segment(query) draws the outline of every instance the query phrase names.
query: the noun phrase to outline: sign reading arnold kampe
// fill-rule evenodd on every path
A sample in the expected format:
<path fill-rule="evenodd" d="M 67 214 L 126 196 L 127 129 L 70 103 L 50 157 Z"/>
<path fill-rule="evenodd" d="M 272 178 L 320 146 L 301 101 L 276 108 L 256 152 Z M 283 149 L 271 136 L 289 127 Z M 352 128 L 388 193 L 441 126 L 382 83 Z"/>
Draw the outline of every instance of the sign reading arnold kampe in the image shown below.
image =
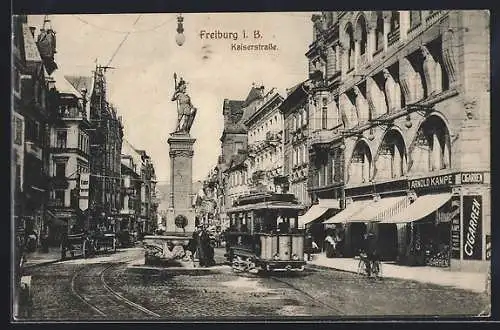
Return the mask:
<path fill-rule="evenodd" d="M 478 195 L 472 195 L 470 196 L 463 196 L 463 222 L 464 226 L 463 231 L 463 258 L 470 260 L 482 260 L 482 198 Z"/>

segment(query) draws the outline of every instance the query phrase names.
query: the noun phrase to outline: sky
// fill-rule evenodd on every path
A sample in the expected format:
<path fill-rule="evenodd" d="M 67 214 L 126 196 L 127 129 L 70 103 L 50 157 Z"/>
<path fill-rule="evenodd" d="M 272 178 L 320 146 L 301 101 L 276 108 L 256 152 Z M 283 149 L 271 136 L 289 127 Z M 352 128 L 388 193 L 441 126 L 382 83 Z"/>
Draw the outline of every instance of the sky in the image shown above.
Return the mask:
<path fill-rule="evenodd" d="M 188 93 L 194 106 L 199 109 L 190 134 L 197 139 L 194 147 L 193 170 L 193 181 L 203 179 L 216 164 L 220 149 L 220 138 L 223 128 L 222 104 L 224 99 L 244 100 L 253 83 L 264 85 L 266 90 L 274 87 L 285 96 L 287 89 L 306 79 L 308 74 L 306 52 L 312 40 L 312 30 L 311 13 L 223 13 L 183 14 L 185 42 L 181 47 L 176 44 L 177 14 L 48 15 L 53 28 L 56 32 L 58 75 L 91 75 L 96 63 L 116 68 L 107 71 L 109 101 L 115 105 L 123 121 L 125 138 L 138 149 L 145 149 L 151 156 L 159 182 L 167 182 L 169 177 L 168 135 L 175 130 L 177 116 L 176 105 L 171 99 L 174 89 L 173 75 L 174 71 L 188 83 Z M 277 51 L 243 51 L 231 50 L 231 44 L 273 44 L 277 45 Z M 238 40 L 228 39 L 208 39 L 199 37 L 202 30 L 209 32 L 238 32 Z M 28 16 L 28 24 L 39 29 L 43 24 L 44 16 Z M 260 32 L 261 38 L 253 39 L 255 29 Z M 248 37 L 243 39 L 243 29 Z"/>

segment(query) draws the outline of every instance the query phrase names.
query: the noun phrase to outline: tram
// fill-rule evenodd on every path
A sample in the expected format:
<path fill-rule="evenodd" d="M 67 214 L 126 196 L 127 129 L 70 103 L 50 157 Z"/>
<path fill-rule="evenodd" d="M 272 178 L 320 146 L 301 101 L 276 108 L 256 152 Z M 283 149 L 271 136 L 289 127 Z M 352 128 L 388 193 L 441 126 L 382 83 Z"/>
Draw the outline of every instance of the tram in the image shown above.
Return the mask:
<path fill-rule="evenodd" d="M 230 220 L 230 226 L 226 234 L 226 260 L 231 264 L 234 271 L 252 273 L 282 271 L 303 271 L 306 263 L 304 256 L 304 246 L 305 234 L 304 230 L 298 228 L 298 214 L 302 207 L 292 194 L 257 193 L 239 197 L 233 207 L 227 210 Z"/>
<path fill-rule="evenodd" d="M 81 231 L 83 232 L 74 233 L 67 235 L 63 240 L 61 244 L 61 259 L 63 260 L 67 258 L 68 254 L 72 257 L 79 256 L 86 258 L 100 253 L 117 252 L 117 242 L 116 235 L 111 232 L 98 231 L 91 234 Z"/>

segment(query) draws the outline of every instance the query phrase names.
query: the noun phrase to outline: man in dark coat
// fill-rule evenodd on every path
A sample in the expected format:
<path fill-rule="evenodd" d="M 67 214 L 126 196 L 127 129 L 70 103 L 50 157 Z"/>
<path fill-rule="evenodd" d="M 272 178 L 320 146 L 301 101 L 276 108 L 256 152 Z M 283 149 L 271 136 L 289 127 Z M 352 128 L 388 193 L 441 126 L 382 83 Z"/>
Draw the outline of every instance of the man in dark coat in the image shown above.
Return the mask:
<path fill-rule="evenodd" d="M 210 236 L 207 231 L 206 228 L 203 228 L 200 233 L 199 238 L 199 244 L 200 258 L 199 256 L 200 262 L 200 266 L 205 267 L 212 265 L 213 257 L 212 248 L 210 244 Z"/>
<path fill-rule="evenodd" d="M 367 256 L 367 275 L 370 276 L 371 274 L 371 268 L 372 262 L 377 261 L 378 259 L 377 243 L 375 234 L 374 234 L 370 232 L 370 233 L 365 234 L 364 245 L 364 250 Z"/>

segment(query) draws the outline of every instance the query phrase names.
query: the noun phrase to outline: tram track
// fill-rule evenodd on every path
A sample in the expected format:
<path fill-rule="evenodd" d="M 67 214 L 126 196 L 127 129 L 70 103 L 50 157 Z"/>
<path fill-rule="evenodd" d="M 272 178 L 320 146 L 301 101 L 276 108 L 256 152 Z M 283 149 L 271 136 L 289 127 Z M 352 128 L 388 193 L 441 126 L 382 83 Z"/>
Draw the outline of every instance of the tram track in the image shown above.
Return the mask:
<path fill-rule="evenodd" d="M 111 264 L 93 264 L 85 265 L 78 270 L 71 278 L 71 290 L 72 294 L 93 311 L 99 317 L 125 318 L 134 319 L 147 317 L 160 318 L 160 315 L 126 298 L 121 294 L 114 290 L 105 280 L 105 274 L 119 263 L 132 261 L 138 259 L 137 257 L 133 258 L 125 257 Z"/>
<path fill-rule="evenodd" d="M 290 288 L 298 292 L 309 299 L 313 304 L 318 304 L 326 308 L 337 315 L 342 315 L 343 312 L 338 308 L 319 300 L 304 290 L 301 289 L 291 283 L 286 281 L 286 280 L 274 276 L 267 277 L 279 283 L 284 284 Z"/>

